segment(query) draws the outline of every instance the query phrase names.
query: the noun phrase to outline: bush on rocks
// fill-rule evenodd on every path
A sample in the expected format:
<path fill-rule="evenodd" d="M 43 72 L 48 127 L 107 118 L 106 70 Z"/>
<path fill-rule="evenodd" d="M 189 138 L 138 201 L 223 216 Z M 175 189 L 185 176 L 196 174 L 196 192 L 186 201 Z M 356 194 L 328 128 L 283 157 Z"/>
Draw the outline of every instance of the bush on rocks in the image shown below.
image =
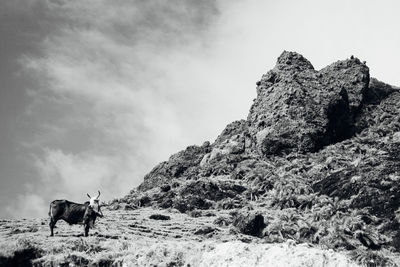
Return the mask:
<path fill-rule="evenodd" d="M 200 197 L 195 195 L 191 195 L 184 198 L 176 198 L 173 203 L 172 207 L 176 209 L 182 213 L 196 209 L 203 209 L 201 210 L 209 209 L 212 205 L 212 203 Z"/>

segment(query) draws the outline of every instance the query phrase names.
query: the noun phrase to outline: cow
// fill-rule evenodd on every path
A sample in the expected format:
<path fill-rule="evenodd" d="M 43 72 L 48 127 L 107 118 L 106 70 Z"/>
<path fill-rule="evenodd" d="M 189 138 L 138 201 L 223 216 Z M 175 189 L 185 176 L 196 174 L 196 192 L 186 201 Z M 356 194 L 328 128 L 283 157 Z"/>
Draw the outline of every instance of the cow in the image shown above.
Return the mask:
<path fill-rule="evenodd" d="M 49 215 L 50 217 L 50 222 L 49 224 L 51 233 L 50 236 L 54 236 L 53 230 L 58 220 L 62 219 L 71 225 L 74 224 L 84 224 L 84 232 L 85 236 L 88 236 L 89 230 L 94 224 L 97 217 L 104 217 L 100 209 L 99 199 L 100 195 L 100 191 L 98 191 L 98 197 L 91 197 L 88 193 L 87 195 L 90 200 L 82 204 L 71 202 L 67 200 L 55 200 L 50 203 Z"/>

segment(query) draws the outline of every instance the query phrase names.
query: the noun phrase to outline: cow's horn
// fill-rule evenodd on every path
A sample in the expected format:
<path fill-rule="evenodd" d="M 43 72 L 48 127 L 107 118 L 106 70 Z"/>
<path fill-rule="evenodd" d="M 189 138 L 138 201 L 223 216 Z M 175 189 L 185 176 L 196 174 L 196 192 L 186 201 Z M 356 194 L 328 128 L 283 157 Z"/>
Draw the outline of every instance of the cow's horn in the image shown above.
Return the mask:
<path fill-rule="evenodd" d="M 98 189 L 98 193 L 97 200 L 100 196 L 100 191 Z"/>
<path fill-rule="evenodd" d="M 90 199 L 92 197 L 87 193 L 87 195 Z"/>

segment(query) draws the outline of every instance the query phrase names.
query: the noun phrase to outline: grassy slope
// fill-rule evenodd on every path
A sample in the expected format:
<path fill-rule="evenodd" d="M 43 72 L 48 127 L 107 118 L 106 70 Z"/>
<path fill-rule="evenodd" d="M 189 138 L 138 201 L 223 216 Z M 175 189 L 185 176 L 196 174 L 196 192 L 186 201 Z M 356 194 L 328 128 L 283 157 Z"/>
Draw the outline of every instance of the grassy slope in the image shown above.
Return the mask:
<path fill-rule="evenodd" d="M 171 210 L 156 210 L 152 208 L 143 208 L 138 210 L 128 211 L 105 211 L 105 217 L 97 222 L 96 228 L 91 230 L 91 236 L 87 238 L 82 237 L 83 230 L 81 226 L 70 226 L 62 222 L 58 224 L 55 237 L 49 237 L 48 219 L 16 220 L 4 220 L 0 222 L 0 255 L 3 265 L 16 264 L 11 261 L 15 252 L 19 258 L 19 264 L 27 263 L 23 258 L 38 257 L 33 262 L 40 266 L 62 265 L 67 263 L 71 265 L 120 266 L 189 266 L 255 266 L 265 266 L 271 264 L 278 266 L 355 266 L 346 255 L 308 245 L 295 245 L 293 241 L 277 244 L 267 244 L 263 239 L 239 234 L 232 227 L 217 226 L 213 222 L 216 218 L 212 211 L 203 212 L 202 216 L 196 218 Z M 164 214 L 170 216 L 170 220 L 161 221 L 149 219 L 151 214 Z M 218 216 L 229 216 L 220 212 Z"/>

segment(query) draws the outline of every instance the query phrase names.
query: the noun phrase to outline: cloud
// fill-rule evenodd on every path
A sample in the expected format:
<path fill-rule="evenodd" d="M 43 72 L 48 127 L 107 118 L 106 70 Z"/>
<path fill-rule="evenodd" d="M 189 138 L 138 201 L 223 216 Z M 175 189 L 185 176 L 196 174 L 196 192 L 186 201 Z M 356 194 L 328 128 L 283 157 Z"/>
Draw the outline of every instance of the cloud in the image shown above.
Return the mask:
<path fill-rule="evenodd" d="M 87 193 L 94 194 L 99 188 L 102 192 L 103 199 L 109 199 L 121 192 L 126 190 L 126 186 L 133 177 L 144 170 L 135 167 L 135 161 L 128 157 L 122 156 L 113 156 L 96 155 L 85 153 L 75 154 L 67 154 L 60 150 L 47 150 L 42 160 L 37 160 L 36 165 L 41 172 L 42 182 L 45 185 L 42 192 L 46 191 L 46 196 L 55 195 L 61 198 L 69 198 L 83 201 Z"/>
<path fill-rule="evenodd" d="M 185 84 L 191 77 L 178 77 L 187 63 L 193 66 L 192 55 L 204 48 L 204 35 L 218 15 L 217 4 L 213 1 L 116 1 L 53 1 L 37 0 L 30 2 L 30 12 L 16 3 L 6 7 L 15 14 L 31 20 L 38 27 L 34 50 L 23 54 L 18 58 L 26 76 L 31 77 L 32 84 L 28 90 L 31 101 L 23 118 L 24 128 L 29 129 L 30 133 L 23 133 L 19 141 L 37 171 L 36 177 L 24 183 L 30 189 L 20 193 L 16 206 L 21 207 L 27 196 L 36 196 L 35 205 L 42 205 L 55 198 L 65 198 L 75 201 L 83 201 L 87 192 L 101 190 L 105 200 L 124 195 L 141 182 L 144 175 L 157 163 L 168 158 L 170 154 L 194 142 L 204 142 L 204 133 L 194 138 L 184 132 L 188 121 L 195 121 L 191 103 L 181 96 L 183 90 L 188 97 L 190 88 Z M 187 110 L 186 122 L 182 120 L 181 110 Z M 30 216 L 30 213 L 18 213 L 18 216 Z M 18 28 L 18 21 L 12 25 Z"/>
<path fill-rule="evenodd" d="M 14 218 L 37 218 L 43 217 L 48 211 L 48 203 L 45 203 L 42 197 L 37 194 L 26 193 L 28 194 L 19 195 L 15 198 L 12 203 L 11 203 L 6 207 L 5 212 L 10 216 Z"/>

